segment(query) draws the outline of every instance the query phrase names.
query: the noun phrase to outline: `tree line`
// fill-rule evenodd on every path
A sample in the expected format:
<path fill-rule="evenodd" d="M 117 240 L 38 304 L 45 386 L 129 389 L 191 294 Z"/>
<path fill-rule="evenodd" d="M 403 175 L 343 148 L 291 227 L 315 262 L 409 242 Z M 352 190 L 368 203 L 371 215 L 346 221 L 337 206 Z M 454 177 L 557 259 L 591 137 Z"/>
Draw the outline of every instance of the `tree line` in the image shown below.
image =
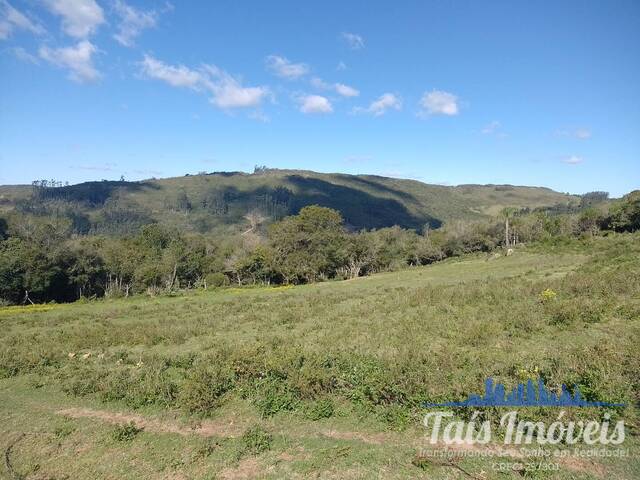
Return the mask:
<path fill-rule="evenodd" d="M 301 284 L 333 279 L 345 279 L 418 265 L 425 265 L 450 257 L 475 252 L 486 252 L 520 243 L 580 235 L 595 235 L 602 231 L 634 231 L 640 229 L 640 191 L 634 191 L 607 208 L 603 206 L 603 192 L 595 192 L 583 199 L 584 206 L 576 213 L 559 213 L 551 209 L 521 210 L 505 209 L 500 218 L 469 222 L 462 221 L 450 222 L 438 229 L 425 228 L 422 232 L 394 227 L 355 232 L 347 229 L 339 212 L 325 207 L 308 206 L 293 215 L 264 227 L 264 217 L 254 213 L 246 216 L 252 226 L 240 235 L 224 237 L 182 232 L 157 223 L 142 225 L 133 233 L 117 237 L 102 235 L 78 235 L 72 220 L 62 217 L 11 216 L 0 219 L 0 304 L 14 304 L 73 301 L 82 298 L 125 296 L 143 293 L 154 294 L 192 288 L 215 288 L 231 284 Z"/>

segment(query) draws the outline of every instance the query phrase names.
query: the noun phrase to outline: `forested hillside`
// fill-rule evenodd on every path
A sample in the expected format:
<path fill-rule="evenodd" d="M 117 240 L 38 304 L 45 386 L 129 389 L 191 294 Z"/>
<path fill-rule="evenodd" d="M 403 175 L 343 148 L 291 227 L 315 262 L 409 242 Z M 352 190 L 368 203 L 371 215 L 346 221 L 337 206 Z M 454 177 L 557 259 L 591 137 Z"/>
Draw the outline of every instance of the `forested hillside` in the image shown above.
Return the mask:
<path fill-rule="evenodd" d="M 398 226 L 419 231 L 427 224 L 434 229 L 451 220 L 477 220 L 498 214 L 504 207 L 527 208 L 558 206 L 562 208 L 579 202 L 579 197 L 559 193 L 546 188 L 503 185 L 465 185 L 453 187 L 428 184 L 416 181 L 366 175 L 326 174 L 307 171 L 267 169 L 263 167 L 250 174 L 239 172 L 219 172 L 137 182 L 117 181 L 101 181 L 67 186 L 56 180 L 37 180 L 33 185 L 0 187 L 0 213 L 7 214 L 12 212 L 29 216 L 66 218 L 70 220 L 76 233 L 112 234 L 119 235 L 136 233 L 142 225 L 156 222 L 183 230 L 203 233 L 241 231 L 251 226 L 246 216 L 250 214 L 266 223 L 300 212 L 303 207 L 314 204 L 335 209 L 341 213 L 348 228 L 356 230 Z"/>

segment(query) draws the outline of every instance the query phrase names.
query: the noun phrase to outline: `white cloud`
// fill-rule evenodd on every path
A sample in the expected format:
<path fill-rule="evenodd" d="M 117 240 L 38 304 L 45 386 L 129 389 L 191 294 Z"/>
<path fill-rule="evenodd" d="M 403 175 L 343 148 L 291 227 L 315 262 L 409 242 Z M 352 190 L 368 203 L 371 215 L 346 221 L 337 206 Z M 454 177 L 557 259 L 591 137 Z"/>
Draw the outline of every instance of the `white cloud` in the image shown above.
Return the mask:
<path fill-rule="evenodd" d="M 275 55 L 269 55 L 266 59 L 267 68 L 277 76 L 291 80 L 299 78 L 310 72 L 309 66 L 303 63 L 292 63 L 287 58 Z"/>
<path fill-rule="evenodd" d="M 502 124 L 498 121 L 494 120 L 482 128 L 481 133 L 488 135 L 495 133 L 500 129 L 501 125 Z"/>
<path fill-rule="evenodd" d="M 223 70 L 215 66 L 205 66 L 205 70 L 210 74 L 212 81 L 207 85 L 213 95 L 210 100 L 212 104 L 222 109 L 252 107 L 259 105 L 266 96 L 269 95 L 269 90 L 265 87 L 243 87 L 238 80 Z"/>
<path fill-rule="evenodd" d="M 331 84 L 328 83 L 317 77 L 313 77 L 310 81 L 311 85 L 316 88 L 326 90 L 328 90 L 332 88 Z"/>
<path fill-rule="evenodd" d="M 182 87 L 197 90 L 202 90 L 207 82 L 206 76 L 199 71 L 194 70 L 182 65 L 175 66 L 167 64 L 148 55 L 145 55 L 143 60 L 140 64 L 142 68 L 142 73 L 148 77 L 164 81 L 174 87 Z"/>
<path fill-rule="evenodd" d="M 502 125 L 499 121 L 495 120 L 486 125 L 480 130 L 482 134 L 496 137 L 502 139 L 509 137 L 502 129 Z"/>
<path fill-rule="evenodd" d="M 581 139 L 587 139 L 591 137 L 591 131 L 587 129 L 576 129 L 575 134 L 576 138 Z"/>
<path fill-rule="evenodd" d="M 113 37 L 121 44 L 125 46 L 132 46 L 136 37 L 144 30 L 155 27 L 158 19 L 158 13 L 154 10 L 145 11 L 137 9 L 129 5 L 122 0 L 116 0 L 114 4 L 115 13 L 120 17 L 120 23 L 118 26 L 118 32 Z"/>
<path fill-rule="evenodd" d="M 333 90 L 340 95 L 344 97 L 354 97 L 359 96 L 360 92 L 354 88 L 340 83 L 330 84 L 317 77 L 315 77 L 310 80 L 311 85 L 318 89 L 327 90 Z"/>
<path fill-rule="evenodd" d="M 339 83 L 338 83 L 334 86 L 337 93 L 345 97 L 354 97 L 359 96 L 360 92 L 356 89 L 352 87 Z"/>
<path fill-rule="evenodd" d="M 572 137 L 581 140 L 585 140 L 591 138 L 592 133 L 589 129 L 585 128 L 578 128 L 574 130 L 564 129 L 555 131 L 555 136 L 562 137 Z"/>
<path fill-rule="evenodd" d="M 69 69 L 69 77 L 73 80 L 81 83 L 94 81 L 100 78 L 100 74 L 94 66 L 92 57 L 98 50 L 91 42 L 84 40 L 78 43 L 74 46 L 52 49 L 48 47 L 44 46 L 39 49 L 39 56 L 43 59 L 59 67 Z"/>
<path fill-rule="evenodd" d="M 174 87 L 186 88 L 210 94 L 210 102 L 215 106 L 222 109 L 228 109 L 258 106 L 270 93 L 268 88 L 263 86 L 255 87 L 243 87 L 239 80 L 214 65 L 204 65 L 198 70 L 191 69 L 183 65 L 176 66 L 167 64 L 146 54 L 140 65 L 142 72 L 147 77 L 160 80 Z"/>
<path fill-rule="evenodd" d="M 300 104 L 300 110 L 302 113 L 313 114 L 325 114 L 333 112 L 332 106 L 329 100 L 325 97 L 317 95 L 307 95 L 299 98 L 298 100 Z"/>
<path fill-rule="evenodd" d="M 104 14 L 102 8 L 93 0 L 45 0 L 45 4 L 51 12 L 58 16 L 62 17 L 62 28 L 67 35 L 77 38 L 86 38 L 95 32 L 99 26 L 105 22 Z"/>
<path fill-rule="evenodd" d="M 451 93 L 434 89 L 433 91 L 425 93 L 420 101 L 420 105 L 422 109 L 421 114 L 456 116 L 459 112 L 458 97 Z"/>
<path fill-rule="evenodd" d="M 5 0 L 0 0 L 0 39 L 6 39 L 10 37 L 15 30 L 25 30 L 37 35 L 45 34 L 45 30 L 42 26 L 31 20 L 24 14 L 19 11 Z"/>
<path fill-rule="evenodd" d="M 337 72 L 338 71 L 342 71 L 347 69 L 347 65 L 342 61 L 340 61 L 336 67 Z"/>
<path fill-rule="evenodd" d="M 11 49 L 11 50 L 15 57 L 22 61 L 26 63 L 31 63 L 36 65 L 40 63 L 38 58 L 21 47 L 15 47 Z"/>
<path fill-rule="evenodd" d="M 400 97 L 392 93 L 385 93 L 373 102 L 366 108 L 355 108 L 353 113 L 368 113 L 377 117 L 383 115 L 390 109 L 399 110 L 402 108 L 402 101 Z"/>
<path fill-rule="evenodd" d="M 575 155 L 570 155 L 572 156 L 567 156 L 562 159 L 563 163 L 565 163 L 571 165 L 576 165 L 580 164 L 584 162 L 584 160 L 582 157 Z"/>
<path fill-rule="evenodd" d="M 269 123 L 270 121 L 270 117 L 262 112 L 262 111 L 257 110 L 252 112 L 248 114 L 248 117 L 253 120 L 255 120 L 262 123 Z"/>
<path fill-rule="evenodd" d="M 341 35 L 344 40 L 346 41 L 350 48 L 354 50 L 358 50 L 364 48 L 365 44 L 364 43 L 364 39 L 359 35 L 354 33 L 344 32 Z"/>

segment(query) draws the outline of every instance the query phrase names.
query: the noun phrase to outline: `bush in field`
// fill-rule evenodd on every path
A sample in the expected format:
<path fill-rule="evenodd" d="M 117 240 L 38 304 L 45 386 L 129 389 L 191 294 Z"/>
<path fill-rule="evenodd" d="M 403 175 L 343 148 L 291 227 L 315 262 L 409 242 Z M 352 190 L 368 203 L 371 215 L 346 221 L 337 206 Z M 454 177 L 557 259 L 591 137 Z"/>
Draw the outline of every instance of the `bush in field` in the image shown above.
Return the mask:
<path fill-rule="evenodd" d="M 253 402 L 260 414 L 264 417 L 272 416 L 279 412 L 295 410 L 299 404 L 299 393 L 284 379 L 274 376 L 269 376 L 265 378 L 256 380 L 253 389 Z"/>
<path fill-rule="evenodd" d="M 28 342 L 21 342 L 17 343 L 13 337 L 6 337 L 6 346 L 0 347 L 0 378 L 6 378 L 29 373 L 44 373 L 51 368 L 58 368 L 60 364 L 60 354 L 59 350 L 41 344 L 33 345 Z"/>
<path fill-rule="evenodd" d="M 398 431 L 403 431 L 409 426 L 412 419 L 410 409 L 403 405 L 394 405 L 396 404 L 377 408 L 377 416 L 391 428 Z"/>
<path fill-rule="evenodd" d="M 81 397 L 100 392 L 100 384 L 103 378 L 107 376 L 106 372 L 95 370 L 97 369 L 85 368 L 73 369 L 71 372 L 67 371 L 61 372 L 60 376 L 62 381 L 62 390 L 66 393 L 74 396 Z"/>
<path fill-rule="evenodd" d="M 103 399 L 107 401 L 122 400 L 129 406 L 133 408 L 139 408 L 150 405 L 168 407 L 174 404 L 177 396 L 177 385 L 162 365 L 151 365 L 138 368 L 132 368 L 124 366 L 112 372 L 100 381 L 98 385 L 98 391 Z"/>
<path fill-rule="evenodd" d="M 305 407 L 305 416 L 311 420 L 316 421 L 325 418 L 329 418 L 333 416 L 335 408 L 333 401 L 329 398 L 325 398 L 313 402 Z"/>
<path fill-rule="evenodd" d="M 136 426 L 134 422 L 132 421 L 129 423 L 121 425 L 117 425 L 114 429 L 112 433 L 112 438 L 119 442 L 128 442 L 133 440 L 143 429 Z"/>
<path fill-rule="evenodd" d="M 181 386 L 178 398 L 178 404 L 188 412 L 207 416 L 220 406 L 223 397 L 226 392 L 233 388 L 235 381 L 235 376 L 232 370 L 220 364 L 208 364 L 203 362 L 195 366 L 190 373 Z"/>
<path fill-rule="evenodd" d="M 273 438 L 269 432 L 259 425 L 255 425 L 247 429 L 243 434 L 240 440 L 241 444 L 240 448 L 238 452 L 238 458 L 248 454 L 251 455 L 257 455 L 266 451 L 270 450 Z"/>

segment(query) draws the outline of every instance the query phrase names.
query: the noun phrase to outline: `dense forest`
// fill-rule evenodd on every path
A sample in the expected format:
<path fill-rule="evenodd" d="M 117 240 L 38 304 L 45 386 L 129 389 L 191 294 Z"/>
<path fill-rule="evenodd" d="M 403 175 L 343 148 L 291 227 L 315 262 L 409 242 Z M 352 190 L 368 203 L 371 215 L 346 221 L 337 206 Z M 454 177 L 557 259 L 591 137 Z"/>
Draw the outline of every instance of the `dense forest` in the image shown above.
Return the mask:
<path fill-rule="evenodd" d="M 424 265 L 450 257 L 473 252 L 484 252 L 534 241 L 554 241 L 571 236 L 606 234 L 611 231 L 632 231 L 640 228 L 640 191 L 634 191 L 620 200 L 608 201 L 605 192 L 594 192 L 582 196 L 580 202 L 573 207 L 505 208 L 497 216 L 480 220 L 453 220 L 434 230 L 428 222 L 420 231 L 397 226 L 356 231 L 346 226 L 342 214 L 331 208 L 314 205 L 304 207 L 297 213 L 273 222 L 265 222 L 269 214 L 257 207 L 245 212 L 243 232 L 233 235 L 184 232 L 178 228 L 154 222 L 145 222 L 118 235 L 111 235 L 80 228 L 84 220 L 67 215 L 35 215 L 31 212 L 13 211 L 0 218 L 0 302 L 7 304 L 73 301 L 82 298 L 121 296 L 144 293 L 151 295 L 193 288 L 214 288 L 232 284 L 298 284 L 334 279 L 345 279 L 416 265 Z M 36 188 L 34 194 L 48 210 L 52 206 L 42 202 L 48 191 Z"/>

